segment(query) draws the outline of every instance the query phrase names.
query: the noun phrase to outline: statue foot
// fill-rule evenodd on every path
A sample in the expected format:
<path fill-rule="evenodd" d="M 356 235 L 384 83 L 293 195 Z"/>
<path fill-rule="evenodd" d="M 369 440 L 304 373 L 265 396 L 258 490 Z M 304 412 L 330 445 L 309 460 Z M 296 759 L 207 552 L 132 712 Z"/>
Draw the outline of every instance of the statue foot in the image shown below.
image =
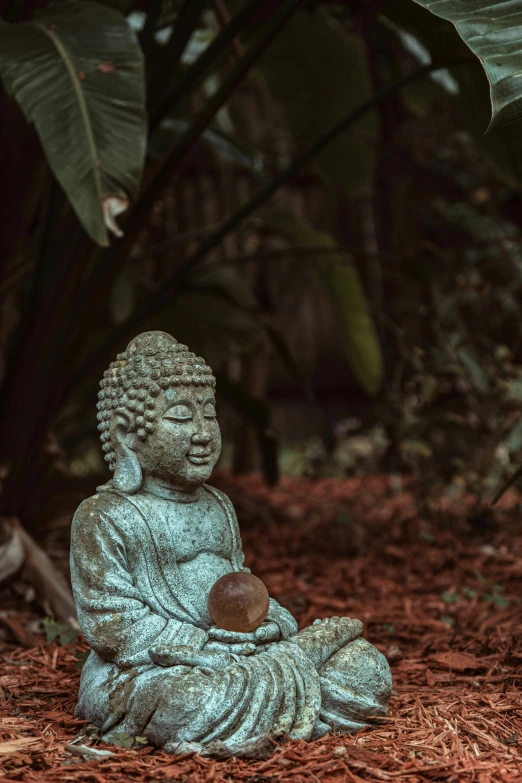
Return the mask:
<path fill-rule="evenodd" d="M 359 620 L 345 617 L 333 617 L 320 620 L 316 620 L 314 624 L 302 630 L 290 639 L 289 643 L 298 645 L 312 660 L 316 669 L 319 670 L 331 656 L 348 643 L 356 639 L 362 634 L 363 626 Z"/>

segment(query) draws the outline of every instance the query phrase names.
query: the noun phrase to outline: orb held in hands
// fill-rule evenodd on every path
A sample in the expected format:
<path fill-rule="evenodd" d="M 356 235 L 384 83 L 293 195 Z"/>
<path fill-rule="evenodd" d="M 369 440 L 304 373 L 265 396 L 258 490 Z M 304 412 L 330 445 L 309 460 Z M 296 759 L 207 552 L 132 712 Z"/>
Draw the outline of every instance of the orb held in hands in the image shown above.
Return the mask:
<path fill-rule="evenodd" d="M 229 631 L 245 633 L 255 631 L 266 618 L 269 608 L 269 595 L 266 587 L 259 578 L 247 572 L 232 572 L 218 579 L 210 590 L 208 598 L 208 607 L 211 618 L 218 627 Z"/>

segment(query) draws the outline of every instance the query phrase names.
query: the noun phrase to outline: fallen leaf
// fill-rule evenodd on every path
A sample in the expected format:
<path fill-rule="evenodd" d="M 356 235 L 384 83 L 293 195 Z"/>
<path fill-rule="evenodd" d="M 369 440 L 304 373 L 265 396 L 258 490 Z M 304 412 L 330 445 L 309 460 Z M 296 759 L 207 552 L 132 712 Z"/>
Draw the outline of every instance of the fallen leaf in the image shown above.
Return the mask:
<path fill-rule="evenodd" d="M 74 668 L 77 669 L 81 669 L 85 663 L 88 657 L 89 657 L 90 651 L 77 651 L 75 655 L 76 663 L 75 661 Z"/>
<path fill-rule="evenodd" d="M 484 668 L 485 664 L 481 660 L 470 654 L 451 651 L 433 654 L 429 658 L 429 662 L 436 664 L 441 668 L 462 672 L 466 670 L 476 670 Z"/>
<path fill-rule="evenodd" d="M 14 726 L 27 726 L 27 720 L 14 716 L 5 716 L 0 718 L 0 728 L 11 728 Z"/>
<path fill-rule="evenodd" d="M 43 621 L 46 633 L 46 641 L 49 643 L 56 640 L 62 645 L 66 645 L 75 640 L 78 635 L 78 630 L 67 624 L 58 623 L 51 618 L 45 618 Z"/>
<path fill-rule="evenodd" d="M 107 737 L 107 741 L 118 747 L 125 748 L 131 748 L 134 743 L 134 737 L 130 733 L 126 732 L 115 732 Z"/>
<path fill-rule="evenodd" d="M 24 750 L 38 750 L 44 748 L 46 743 L 44 739 L 37 737 L 25 737 L 0 743 L 0 755 L 9 755 L 17 753 Z"/>
<path fill-rule="evenodd" d="M 115 755 L 112 751 L 95 749 L 82 744 L 74 745 L 76 744 L 66 744 L 64 750 L 74 755 L 79 756 L 87 760 L 97 759 L 98 761 Z"/>
<path fill-rule="evenodd" d="M 9 687 L 17 686 L 19 681 L 18 678 L 12 675 L 5 675 L 0 677 L 0 687 L 10 688 Z"/>

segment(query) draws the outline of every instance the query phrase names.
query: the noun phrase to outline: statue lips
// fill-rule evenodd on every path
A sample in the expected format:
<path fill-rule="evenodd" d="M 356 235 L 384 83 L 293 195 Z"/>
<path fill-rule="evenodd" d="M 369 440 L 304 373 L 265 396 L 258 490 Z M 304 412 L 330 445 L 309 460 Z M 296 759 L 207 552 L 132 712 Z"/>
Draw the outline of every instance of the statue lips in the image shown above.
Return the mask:
<path fill-rule="evenodd" d="M 200 465 L 207 464 L 210 460 L 212 452 L 210 451 L 206 451 L 204 452 L 194 453 L 190 453 L 186 456 L 192 463 L 196 465 Z"/>

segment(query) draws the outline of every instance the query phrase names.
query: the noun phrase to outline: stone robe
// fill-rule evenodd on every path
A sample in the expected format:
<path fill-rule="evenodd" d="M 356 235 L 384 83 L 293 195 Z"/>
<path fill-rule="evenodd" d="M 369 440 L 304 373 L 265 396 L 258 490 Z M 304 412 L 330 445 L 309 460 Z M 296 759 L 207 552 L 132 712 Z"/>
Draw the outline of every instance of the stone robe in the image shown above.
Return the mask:
<path fill-rule="evenodd" d="M 230 663 L 221 669 L 181 665 L 166 667 L 153 664 L 148 652 L 151 647 L 185 645 L 200 650 L 207 641 L 210 621 L 206 607 L 206 595 L 195 596 L 181 574 L 179 526 L 186 505 L 141 492 L 129 496 L 116 492 L 110 483 L 79 506 L 73 520 L 71 546 L 71 577 L 80 625 L 91 650 L 82 672 L 77 716 L 100 727 L 105 739 L 118 732 L 147 737 L 150 742 L 170 752 L 210 753 L 225 749 L 238 755 L 245 752 L 263 736 L 283 734 L 306 740 L 322 736 L 332 729 L 351 733 L 369 723 L 372 716 L 385 715 L 391 687 L 391 674 L 384 656 L 359 637 L 331 657 L 318 673 L 309 657 L 291 639 L 298 629 L 293 616 L 272 599 L 268 619 L 278 623 L 283 639 L 250 656 L 230 656 Z M 224 572 L 245 570 L 236 514 L 226 495 L 206 485 L 199 491 L 210 512 L 222 515 L 215 541 L 208 540 L 210 554 L 217 548 L 229 556 L 225 559 L 208 558 L 208 587 Z"/>

